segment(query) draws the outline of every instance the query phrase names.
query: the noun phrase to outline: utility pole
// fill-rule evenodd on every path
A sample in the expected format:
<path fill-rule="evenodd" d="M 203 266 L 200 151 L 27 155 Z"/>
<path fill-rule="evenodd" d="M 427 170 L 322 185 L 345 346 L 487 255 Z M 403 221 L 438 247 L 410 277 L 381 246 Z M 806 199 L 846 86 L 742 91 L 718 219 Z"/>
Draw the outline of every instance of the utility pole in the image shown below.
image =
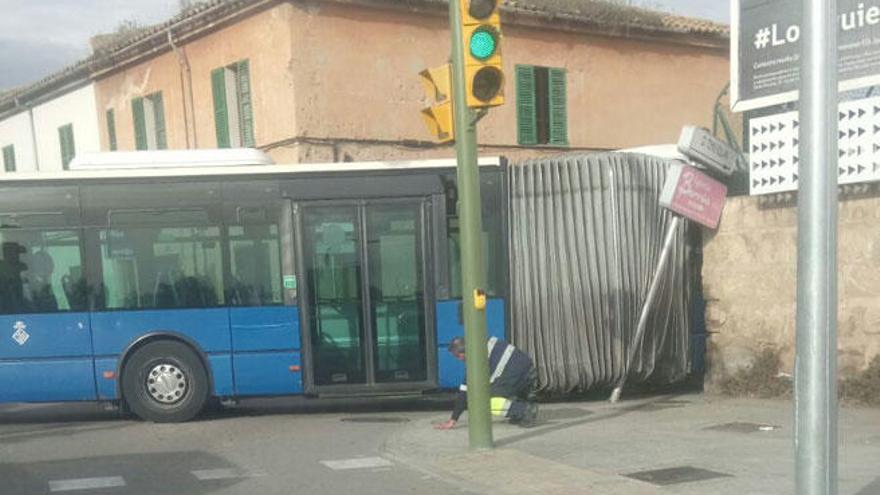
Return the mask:
<path fill-rule="evenodd" d="M 837 215 L 838 206 L 837 139 L 838 86 L 837 81 L 837 2 L 825 0 L 803 0 L 803 35 L 801 92 L 800 184 L 798 194 L 798 277 L 797 300 L 797 345 L 795 387 L 795 421 L 796 493 L 800 495 L 836 495 L 838 463 L 837 334 Z"/>
<path fill-rule="evenodd" d="M 457 172 L 462 281 L 462 309 L 465 332 L 468 411 L 469 444 L 472 449 L 489 449 L 493 447 L 489 387 L 485 296 L 481 297 L 484 304 L 480 307 L 479 298 L 484 286 L 482 261 L 480 195 L 476 127 L 476 112 L 467 106 L 466 84 L 461 3 L 457 0 L 449 0 L 450 25 L 452 32 L 452 76 L 455 134 L 458 165 Z"/>

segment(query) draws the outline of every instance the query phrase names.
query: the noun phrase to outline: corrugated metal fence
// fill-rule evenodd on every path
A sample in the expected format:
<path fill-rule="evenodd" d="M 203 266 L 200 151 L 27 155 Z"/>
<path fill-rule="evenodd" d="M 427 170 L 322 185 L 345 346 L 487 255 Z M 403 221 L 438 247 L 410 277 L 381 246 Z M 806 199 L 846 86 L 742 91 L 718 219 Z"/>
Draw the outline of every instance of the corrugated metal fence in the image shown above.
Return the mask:
<path fill-rule="evenodd" d="M 608 153 L 568 155 L 527 161 L 509 167 L 509 223 L 511 294 L 510 332 L 513 343 L 535 357 L 541 393 L 562 394 L 613 385 L 623 374 L 625 357 L 635 333 L 639 314 L 658 260 L 670 214 L 657 204 L 667 170 L 667 161 L 637 154 Z M 689 273 L 687 229 L 680 229 L 654 310 L 650 314 L 645 338 L 630 370 L 630 381 L 672 382 L 684 378 L 690 369 Z"/>

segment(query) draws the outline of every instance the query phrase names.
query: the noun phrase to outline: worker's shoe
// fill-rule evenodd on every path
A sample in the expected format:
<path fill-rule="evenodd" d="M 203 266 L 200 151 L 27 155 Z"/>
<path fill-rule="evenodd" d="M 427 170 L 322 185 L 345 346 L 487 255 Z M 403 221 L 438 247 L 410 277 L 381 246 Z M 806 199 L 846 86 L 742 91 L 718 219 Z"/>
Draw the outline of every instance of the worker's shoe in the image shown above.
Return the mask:
<path fill-rule="evenodd" d="M 526 407 L 526 409 L 521 420 L 519 423 L 520 427 L 529 428 L 534 426 L 537 424 L 538 408 L 537 403 L 533 402 L 529 402 Z"/>

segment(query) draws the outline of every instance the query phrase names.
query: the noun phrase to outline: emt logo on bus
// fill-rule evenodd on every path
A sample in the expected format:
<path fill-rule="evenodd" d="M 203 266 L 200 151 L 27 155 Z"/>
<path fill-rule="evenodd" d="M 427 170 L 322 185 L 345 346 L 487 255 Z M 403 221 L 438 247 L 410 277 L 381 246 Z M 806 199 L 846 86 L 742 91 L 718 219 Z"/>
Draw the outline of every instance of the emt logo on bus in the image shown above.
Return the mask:
<path fill-rule="evenodd" d="M 13 326 L 15 331 L 12 336 L 12 339 L 16 341 L 21 347 L 29 340 L 30 336 L 26 331 L 27 325 L 22 321 L 16 321 Z"/>

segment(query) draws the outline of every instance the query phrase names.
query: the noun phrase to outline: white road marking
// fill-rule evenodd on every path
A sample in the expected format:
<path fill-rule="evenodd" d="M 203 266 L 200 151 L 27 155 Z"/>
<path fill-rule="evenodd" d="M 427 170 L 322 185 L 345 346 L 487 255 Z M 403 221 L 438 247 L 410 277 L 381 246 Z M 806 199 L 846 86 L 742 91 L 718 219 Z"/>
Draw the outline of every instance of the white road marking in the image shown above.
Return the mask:
<path fill-rule="evenodd" d="M 237 468 L 221 468 L 223 469 L 200 470 L 190 471 L 198 480 L 202 481 L 219 480 L 232 479 L 247 478 L 265 476 L 265 473 L 261 472 L 253 472 L 247 471 Z"/>
<path fill-rule="evenodd" d="M 365 458 L 358 458 L 341 460 L 319 461 L 327 467 L 334 470 L 342 470 L 361 469 L 374 468 L 391 467 L 394 465 L 392 462 L 380 457 L 369 457 Z"/>
<path fill-rule="evenodd" d="M 89 490 L 107 488 L 123 487 L 127 485 L 122 477 L 116 476 L 114 477 L 106 477 L 62 480 L 52 481 L 49 482 L 50 492 L 60 492 L 82 490 Z"/>

